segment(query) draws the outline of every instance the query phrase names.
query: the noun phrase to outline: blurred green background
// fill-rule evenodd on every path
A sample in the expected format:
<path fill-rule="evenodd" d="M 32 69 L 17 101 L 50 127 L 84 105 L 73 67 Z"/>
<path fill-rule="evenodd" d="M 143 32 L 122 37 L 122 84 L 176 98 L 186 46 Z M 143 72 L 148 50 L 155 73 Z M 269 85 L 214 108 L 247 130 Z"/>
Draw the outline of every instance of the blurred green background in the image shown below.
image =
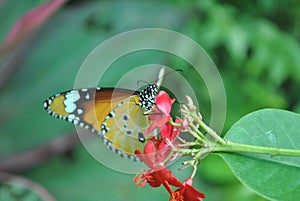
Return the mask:
<path fill-rule="evenodd" d="M 217 66 L 224 82 L 227 96 L 227 116 L 223 135 L 234 122 L 249 112 L 268 107 L 285 109 L 300 113 L 300 100 L 299 96 L 300 84 L 300 2 L 295 0 L 225 1 L 218 0 L 188 1 L 181 0 L 153 1 L 128 1 L 70 0 L 50 18 L 34 35 L 1 58 L 0 75 L 9 59 L 13 59 L 16 68 L 13 73 L 0 89 L 0 162 L 32 149 L 74 131 L 74 126 L 51 117 L 44 111 L 42 103 L 48 96 L 72 88 L 77 73 L 86 56 L 102 42 L 117 34 L 133 29 L 150 27 L 170 29 L 186 35 L 196 41 L 206 50 Z M 168 200 L 168 195 L 163 188 L 153 189 L 147 186 L 140 189 L 133 183 L 133 176 L 113 171 L 100 164 L 90 156 L 80 143 L 66 153 L 48 159 L 43 163 L 23 170 L 17 173 L 42 185 L 56 198 L 63 201 L 128 200 Z M 234 176 L 223 161 L 214 154 L 202 160 L 195 183 L 198 189 L 206 194 L 206 201 L 241 201 L 265 200 L 240 183 Z M 133 67 L 150 63 L 158 63 L 184 70 L 183 76 L 188 77 L 195 91 L 199 92 L 198 99 L 204 119 L 209 119 L 210 101 L 203 82 L 191 74 L 191 68 L 182 60 L 166 54 L 154 52 L 145 52 L 133 55 L 129 58 L 116 62 L 114 70 L 110 71 L 102 81 L 101 86 L 113 86 L 121 76 Z M 0 5 L 0 38 L 2 42 L 6 35 L 18 18 L 33 8 L 46 2 L 42 0 L 5 0 Z"/>

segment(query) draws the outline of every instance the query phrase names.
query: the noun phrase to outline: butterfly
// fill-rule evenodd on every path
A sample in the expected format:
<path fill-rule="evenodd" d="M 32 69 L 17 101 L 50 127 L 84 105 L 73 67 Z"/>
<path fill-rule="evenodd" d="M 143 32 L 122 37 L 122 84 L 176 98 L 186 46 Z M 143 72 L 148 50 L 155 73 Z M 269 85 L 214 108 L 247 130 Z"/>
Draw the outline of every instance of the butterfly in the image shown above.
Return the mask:
<path fill-rule="evenodd" d="M 155 84 L 150 84 L 144 89 L 140 91 L 118 88 L 84 88 L 71 90 L 56 94 L 48 98 L 44 102 L 44 108 L 50 115 L 60 119 L 65 120 L 96 133 L 100 135 L 103 141 L 111 150 L 116 152 L 121 156 L 130 158 L 134 160 L 139 160 L 134 154 L 134 150 L 142 150 L 150 137 L 156 135 L 156 132 L 150 134 L 144 135 L 144 130 L 149 126 L 151 122 L 148 117 L 155 104 L 155 100 L 161 80 Z M 160 78 L 164 72 L 162 69 L 159 74 Z"/>

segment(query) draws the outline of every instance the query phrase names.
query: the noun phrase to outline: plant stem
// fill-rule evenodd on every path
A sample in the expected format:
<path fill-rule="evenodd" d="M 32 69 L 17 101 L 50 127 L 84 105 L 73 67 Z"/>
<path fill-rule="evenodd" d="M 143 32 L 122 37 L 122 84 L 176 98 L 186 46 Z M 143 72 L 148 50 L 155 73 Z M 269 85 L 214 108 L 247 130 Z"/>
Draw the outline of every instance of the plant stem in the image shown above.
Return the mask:
<path fill-rule="evenodd" d="M 300 156 L 300 150 L 292 149 L 288 149 L 269 147 L 259 146 L 243 144 L 236 143 L 227 141 L 226 144 L 220 145 L 221 144 L 216 144 L 215 148 L 214 146 L 213 152 L 244 152 L 251 153 L 264 154 L 268 154 L 274 156 Z"/>
<path fill-rule="evenodd" d="M 176 123 L 171 119 L 169 122 L 172 126 L 181 127 L 181 124 L 180 123 Z"/>
<path fill-rule="evenodd" d="M 201 120 L 198 119 L 198 117 L 195 112 L 189 114 L 193 116 L 192 117 L 197 121 L 197 124 L 198 122 L 200 127 L 201 127 L 211 136 L 219 143 L 223 145 L 224 144 L 226 144 L 226 141 L 222 138 L 214 131 Z"/>
<path fill-rule="evenodd" d="M 300 150 L 293 149 L 289 149 L 270 147 L 252 145 L 236 143 L 225 140 L 216 133 L 216 132 L 203 122 L 201 116 L 199 117 L 195 111 L 191 111 L 187 109 L 181 111 L 188 116 L 192 117 L 192 119 L 196 121 L 200 128 L 202 128 L 206 132 L 205 136 L 194 124 L 190 124 L 190 128 L 189 132 L 198 140 L 202 143 L 200 146 L 206 144 L 207 148 L 197 151 L 195 150 L 192 152 L 185 149 L 179 149 L 184 154 L 195 154 L 194 158 L 199 159 L 202 154 L 210 152 L 237 152 L 263 154 L 267 154 L 273 156 L 300 156 Z M 206 138 L 209 134 L 213 139 Z"/>
<path fill-rule="evenodd" d="M 203 139 L 202 142 L 205 138 L 205 135 L 199 130 L 198 129 L 194 124 L 190 124 L 190 126 L 198 136 L 201 136 L 199 137 Z M 195 138 L 200 139 L 198 137 Z"/>

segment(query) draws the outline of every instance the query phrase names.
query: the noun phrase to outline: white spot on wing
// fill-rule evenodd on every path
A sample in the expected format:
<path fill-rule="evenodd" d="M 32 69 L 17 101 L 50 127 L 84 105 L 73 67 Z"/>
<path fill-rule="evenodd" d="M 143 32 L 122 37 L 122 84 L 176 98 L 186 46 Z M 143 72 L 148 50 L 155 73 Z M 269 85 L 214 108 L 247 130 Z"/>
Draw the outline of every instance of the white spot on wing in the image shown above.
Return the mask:
<path fill-rule="evenodd" d="M 86 93 L 85 99 L 89 100 L 90 98 L 90 97 L 89 93 Z"/>
<path fill-rule="evenodd" d="M 80 93 L 79 95 L 78 91 L 72 91 L 68 92 L 65 96 L 66 100 L 64 100 L 64 105 L 66 106 L 65 111 L 69 113 L 75 112 L 73 111 L 76 109 L 76 105 L 75 102 L 80 99 Z"/>
<path fill-rule="evenodd" d="M 74 114 L 70 114 L 69 116 L 68 114 L 68 119 L 70 122 L 74 120 L 76 116 Z"/>
<path fill-rule="evenodd" d="M 81 109 L 77 109 L 77 112 L 79 115 L 83 113 L 83 110 Z"/>
<path fill-rule="evenodd" d="M 65 95 L 66 99 L 72 99 L 75 103 L 78 99 L 79 101 L 80 96 L 79 92 L 75 90 L 69 92 Z"/>
<path fill-rule="evenodd" d="M 64 103 L 66 106 L 65 111 L 69 113 L 72 113 L 76 108 L 76 104 L 72 103 L 65 103 L 64 101 Z"/>

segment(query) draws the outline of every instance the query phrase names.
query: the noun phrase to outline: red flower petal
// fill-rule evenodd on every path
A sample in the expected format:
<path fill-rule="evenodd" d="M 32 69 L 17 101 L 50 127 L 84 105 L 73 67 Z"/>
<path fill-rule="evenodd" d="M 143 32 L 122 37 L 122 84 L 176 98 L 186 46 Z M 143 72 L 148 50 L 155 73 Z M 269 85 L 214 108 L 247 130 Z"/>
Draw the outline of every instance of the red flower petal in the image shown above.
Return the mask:
<path fill-rule="evenodd" d="M 175 201 L 179 200 L 190 201 L 202 201 L 202 198 L 205 198 L 205 195 L 193 187 L 192 186 L 192 180 L 190 177 L 183 182 L 183 187 L 175 191 L 174 197 L 176 198 Z"/>
<path fill-rule="evenodd" d="M 134 181 L 138 186 L 139 187 L 143 187 L 146 183 L 146 181 L 143 177 L 143 175 L 139 174 L 137 174 L 136 176 L 135 174 Z"/>
<path fill-rule="evenodd" d="M 155 107 L 150 115 L 149 114 L 149 119 L 152 121 L 149 127 L 144 131 L 146 133 L 144 134 L 149 134 L 153 132 L 156 128 L 162 128 L 165 124 L 169 122 L 171 118 L 170 116 L 167 116 L 162 113 L 156 108 Z"/>
<path fill-rule="evenodd" d="M 170 114 L 171 109 L 172 105 L 175 100 L 176 99 L 171 99 L 167 93 L 163 91 L 160 91 L 157 96 L 156 99 L 156 107 L 154 107 L 150 115 L 149 114 L 149 119 L 152 121 L 150 126 L 145 130 L 145 134 L 147 134 L 151 133 L 157 128 L 161 128 L 165 126 L 170 120 L 171 119 Z"/>
<path fill-rule="evenodd" d="M 145 145 L 143 153 L 139 150 L 136 150 L 135 153 L 139 159 L 145 163 L 149 168 L 153 168 L 155 164 L 155 152 L 156 150 L 154 142 L 151 141 L 149 142 Z"/>
<path fill-rule="evenodd" d="M 159 187 L 162 183 L 163 181 L 157 176 L 156 172 L 155 172 L 151 170 L 152 171 L 148 171 L 145 175 L 144 173 L 144 176 L 148 184 L 152 187 Z"/>
<path fill-rule="evenodd" d="M 161 166 L 162 167 L 157 167 L 152 174 L 156 181 L 162 184 L 167 184 L 165 183 L 178 187 L 182 187 L 183 185 L 172 173 L 171 171 L 166 168 Z"/>
<path fill-rule="evenodd" d="M 165 124 L 165 126 L 160 129 L 160 133 L 162 137 L 163 138 L 167 138 L 171 140 L 170 138 L 171 138 L 173 127 L 172 125 L 168 123 L 169 124 Z"/>
<path fill-rule="evenodd" d="M 181 122 L 181 127 L 183 130 L 187 129 L 189 125 L 188 118 L 186 117 L 185 116 Z M 177 116 L 176 118 L 178 118 Z"/>
<path fill-rule="evenodd" d="M 171 154 L 172 150 L 168 143 L 166 142 L 162 139 L 161 138 L 161 142 L 157 145 L 156 162 L 156 163 L 160 165 L 164 165 L 167 164 L 169 158 L 167 157 Z"/>
<path fill-rule="evenodd" d="M 171 99 L 167 93 L 163 91 L 160 91 L 157 96 L 156 99 L 156 104 L 159 110 L 164 114 L 168 116 L 170 113 L 172 105 L 175 100 L 176 99 Z"/>
<path fill-rule="evenodd" d="M 180 132 L 180 127 L 174 126 L 168 123 L 164 127 L 160 129 L 160 133 L 163 139 L 164 138 L 168 138 L 172 143 L 175 140 Z M 181 124 L 181 123 L 180 119 L 176 118 L 175 123 L 177 124 Z"/>
<path fill-rule="evenodd" d="M 183 184 L 173 175 L 171 171 L 166 168 L 162 166 L 160 166 L 145 172 L 144 171 L 142 175 L 136 175 L 134 179 L 134 180 L 140 187 L 140 184 L 144 185 L 144 181 L 146 181 L 150 186 L 154 187 L 158 187 L 162 184 L 166 187 L 170 194 L 174 193 L 173 192 L 170 187 L 169 184 L 177 187 L 183 187 Z"/>

